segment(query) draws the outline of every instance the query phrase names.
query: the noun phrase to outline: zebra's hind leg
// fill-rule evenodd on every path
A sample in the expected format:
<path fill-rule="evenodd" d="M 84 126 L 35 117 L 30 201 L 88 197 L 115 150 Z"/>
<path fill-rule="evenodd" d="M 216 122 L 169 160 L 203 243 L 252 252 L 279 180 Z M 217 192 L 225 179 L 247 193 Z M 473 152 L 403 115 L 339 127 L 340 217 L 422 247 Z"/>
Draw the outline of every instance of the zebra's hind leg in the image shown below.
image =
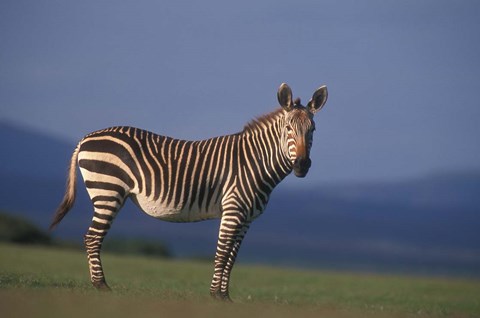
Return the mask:
<path fill-rule="evenodd" d="M 103 240 L 111 226 L 113 220 L 123 204 L 123 200 L 113 197 L 95 197 L 91 199 L 94 204 L 94 214 L 91 225 L 88 230 L 84 238 L 90 273 L 90 279 L 93 286 L 99 290 L 110 290 L 110 289 L 106 282 L 102 266 L 100 255 Z"/>
<path fill-rule="evenodd" d="M 88 234 L 91 233 L 90 228 L 89 231 L 85 236 L 84 241 L 87 252 L 90 274 L 90 278 L 92 285 L 96 288 L 100 290 L 104 290 L 109 291 L 110 289 L 106 282 L 104 274 L 100 257 L 100 252 L 102 243 L 104 236 L 98 235 Z"/>

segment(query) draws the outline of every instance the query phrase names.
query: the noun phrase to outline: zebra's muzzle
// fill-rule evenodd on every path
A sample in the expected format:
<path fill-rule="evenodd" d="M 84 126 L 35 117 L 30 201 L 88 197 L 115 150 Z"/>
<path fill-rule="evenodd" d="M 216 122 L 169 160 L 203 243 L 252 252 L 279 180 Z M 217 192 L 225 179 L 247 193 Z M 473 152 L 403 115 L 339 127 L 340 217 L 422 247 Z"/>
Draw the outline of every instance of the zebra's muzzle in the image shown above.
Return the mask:
<path fill-rule="evenodd" d="M 311 167 L 311 159 L 309 158 L 296 158 L 294 162 L 293 169 L 296 176 L 301 178 L 305 177 L 308 172 L 310 167 Z"/>

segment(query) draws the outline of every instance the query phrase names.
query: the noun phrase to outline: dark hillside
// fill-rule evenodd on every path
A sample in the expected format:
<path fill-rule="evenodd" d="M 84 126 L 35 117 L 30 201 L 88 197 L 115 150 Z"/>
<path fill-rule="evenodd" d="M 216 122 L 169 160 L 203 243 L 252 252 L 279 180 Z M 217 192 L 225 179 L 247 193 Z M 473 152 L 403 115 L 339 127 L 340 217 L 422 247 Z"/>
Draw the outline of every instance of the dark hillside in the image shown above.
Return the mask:
<path fill-rule="evenodd" d="M 7 122 L 0 122 L 0 144 L 2 150 L 0 156 L 0 171 L 2 175 L 17 176 L 23 176 L 31 178 L 45 178 L 50 179 L 63 178 L 66 174 L 67 167 L 71 154 L 75 148 L 75 144 L 51 137 L 26 128 L 20 127 L 14 124 Z"/>
<path fill-rule="evenodd" d="M 456 273 L 480 276 L 480 173 L 475 171 L 437 174 L 400 182 L 328 185 L 319 185 L 313 190 L 289 188 L 288 181 L 275 190 L 265 213 L 253 223 L 240 252 L 239 261 L 253 261 L 300 266 L 376 270 L 391 270 L 422 271 L 430 273 Z M 0 139 L 2 150 L 0 157 L 0 177 L 3 182 L 0 187 L 0 209 L 16 213 L 25 217 L 46 229 L 63 195 L 66 171 L 74 145 L 8 124 L 0 123 Z M 218 227 L 218 220 L 187 224 L 177 224 L 158 221 L 142 213 L 132 204 L 128 202 L 113 224 L 109 237 L 153 239 L 165 242 L 176 256 L 186 256 L 213 257 Z M 76 205 L 54 232 L 54 236 L 81 241 L 92 217 L 92 209 L 84 188 L 79 181 Z"/>

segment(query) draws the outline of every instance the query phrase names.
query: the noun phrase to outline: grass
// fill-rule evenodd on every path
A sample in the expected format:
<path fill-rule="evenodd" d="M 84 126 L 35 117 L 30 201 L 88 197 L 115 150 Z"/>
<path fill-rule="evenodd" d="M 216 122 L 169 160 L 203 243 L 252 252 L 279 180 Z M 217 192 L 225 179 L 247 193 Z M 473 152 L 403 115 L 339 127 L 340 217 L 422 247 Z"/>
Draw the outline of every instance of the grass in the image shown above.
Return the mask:
<path fill-rule="evenodd" d="M 150 258 L 104 254 L 103 260 L 106 277 L 114 292 L 108 293 L 97 292 L 90 286 L 85 253 L 74 251 L 50 248 L 0 244 L 0 309 L 3 317 L 82 317 L 86 316 L 137 317 L 170 316 L 221 317 L 238 317 L 248 315 L 258 317 L 480 317 L 480 282 L 475 280 L 447 279 L 315 271 L 303 271 L 256 266 L 237 266 L 232 275 L 231 295 L 236 303 L 232 305 L 215 302 L 210 298 L 208 290 L 213 269 L 210 263 L 190 261 L 166 260 Z"/>

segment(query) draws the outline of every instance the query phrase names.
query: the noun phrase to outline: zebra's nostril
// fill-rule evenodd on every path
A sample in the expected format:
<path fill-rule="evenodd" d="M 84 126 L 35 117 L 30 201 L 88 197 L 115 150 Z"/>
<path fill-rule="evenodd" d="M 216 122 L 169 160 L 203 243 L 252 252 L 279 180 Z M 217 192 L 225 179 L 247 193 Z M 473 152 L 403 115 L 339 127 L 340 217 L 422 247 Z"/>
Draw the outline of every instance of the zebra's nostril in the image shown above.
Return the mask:
<path fill-rule="evenodd" d="M 294 165 L 300 167 L 305 167 L 309 168 L 311 166 L 311 162 L 310 158 L 296 158 L 294 161 Z"/>
<path fill-rule="evenodd" d="M 307 158 L 305 162 L 305 166 L 309 168 L 311 167 L 311 159 L 309 158 Z"/>

